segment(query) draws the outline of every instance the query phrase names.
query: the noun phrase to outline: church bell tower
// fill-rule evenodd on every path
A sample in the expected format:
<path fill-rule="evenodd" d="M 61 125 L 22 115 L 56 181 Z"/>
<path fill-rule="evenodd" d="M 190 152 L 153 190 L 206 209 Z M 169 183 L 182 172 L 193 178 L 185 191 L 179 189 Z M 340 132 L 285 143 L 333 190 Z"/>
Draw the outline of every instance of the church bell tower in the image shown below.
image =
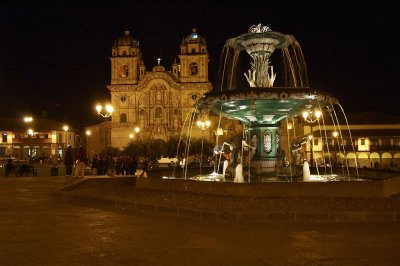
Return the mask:
<path fill-rule="evenodd" d="M 139 66 L 141 62 L 140 56 L 139 42 L 133 39 L 133 38 L 128 31 L 124 31 L 124 35 L 116 40 L 112 48 L 112 56 L 110 57 L 111 63 L 111 85 L 128 84 L 137 84 L 139 77 Z"/>
<path fill-rule="evenodd" d="M 208 82 L 208 66 L 209 58 L 206 41 L 204 37 L 202 37 L 197 33 L 197 29 L 193 27 L 192 33 L 182 40 L 180 47 L 180 52 L 179 56 L 180 62 L 180 81 L 184 83 L 187 82 L 193 83 L 192 82 L 200 83 L 203 82 Z"/>

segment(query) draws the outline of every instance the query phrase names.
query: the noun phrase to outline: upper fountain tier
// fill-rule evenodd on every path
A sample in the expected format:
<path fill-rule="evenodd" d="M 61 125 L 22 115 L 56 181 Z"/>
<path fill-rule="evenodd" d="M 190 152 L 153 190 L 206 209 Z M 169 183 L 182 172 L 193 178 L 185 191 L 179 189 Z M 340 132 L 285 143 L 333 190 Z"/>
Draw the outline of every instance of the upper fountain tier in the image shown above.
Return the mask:
<path fill-rule="evenodd" d="M 274 32 L 270 30 L 268 26 L 261 27 L 261 24 L 251 26 L 248 33 L 239 36 L 234 38 L 228 39 L 227 45 L 238 51 L 245 50 L 248 54 L 252 55 L 255 53 L 266 53 L 269 57 L 276 49 L 280 49 L 292 44 L 295 40 L 294 36 L 290 35 L 286 35 L 279 32 Z"/>
<path fill-rule="evenodd" d="M 300 46 L 294 36 L 272 31 L 266 26 L 259 24 L 251 26 L 248 32 L 239 36 L 228 39 L 221 54 L 221 58 L 217 84 L 215 90 L 221 91 L 241 89 L 247 87 L 291 87 L 304 88 L 308 87 L 307 68 Z M 244 71 L 246 66 L 250 68 Z M 274 69 L 273 63 L 276 67 Z M 245 53 L 240 52 L 245 51 Z"/>

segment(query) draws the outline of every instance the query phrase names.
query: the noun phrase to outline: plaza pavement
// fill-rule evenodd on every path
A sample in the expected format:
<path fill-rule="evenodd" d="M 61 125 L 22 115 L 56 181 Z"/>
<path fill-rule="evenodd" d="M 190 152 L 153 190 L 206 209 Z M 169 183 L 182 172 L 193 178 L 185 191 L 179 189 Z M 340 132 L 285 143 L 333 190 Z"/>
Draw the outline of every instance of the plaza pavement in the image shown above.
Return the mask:
<path fill-rule="evenodd" d="M 109 202 L 100 199 L 96 208 L 77 199 L 63 200 L 54 196 L 54 192 L 79 180 L 72 177 L 14 177 L 0 178 L 0 265 L 398 265 L 400 260 L 399 248 L 400 234 L 399 222 L 343 223 L 311 223 L 307 222 L 285 223 L 281 222 L 263 223 L 239 222 L 225 222 L 184 217 L 157 212 L 136 211 L 128 212 L 114 211 L 108 206 Z"/>

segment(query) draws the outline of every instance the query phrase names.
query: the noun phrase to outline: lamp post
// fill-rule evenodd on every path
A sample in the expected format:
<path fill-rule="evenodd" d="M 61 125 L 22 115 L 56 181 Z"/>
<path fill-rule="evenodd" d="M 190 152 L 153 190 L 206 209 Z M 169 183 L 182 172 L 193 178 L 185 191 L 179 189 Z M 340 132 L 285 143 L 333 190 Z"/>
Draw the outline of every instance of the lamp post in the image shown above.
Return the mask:
<path fill-rule="evenodd" d="M 100 102 L 96 107 L 97 114 L 101 116 L 105 119 L 104 122 L 104 146 L 102 145 L 104 148 L 104 150 L 107 154 L 107 141 L 106 122 L 109 117 L 111 117 L 114 110 L 113 106 L 109 104 L 106 104 L 104 109 Z"/>
<path fill-rule="evenodd" d="M 218 127 L 216 130 L 216 143 L 213 154 L 214 162 L 214 173 L 217 173 L 217 169 L 220 170 L 217 167 L 217 163 L 219 167 L 219 163 L 218 156 L 219 154 L 219 160 L 222 154 L 223 144 L 220 149 L 219 146 L 219 142 L 218 140 L 219 136 L 223 136 L 224 132 L 222 127 Z"/>
<path fill-rule="evenodd" d="M 313 151 L 314 153 L 313 146 L 313 124 L 318 121 L 322 114 L 322 112 L 318 109 L 311 110 L 312 105 L 306 105 L 307 110 L 302 113 L 302 115 L 305 121 L 309 124 L 310 128 L 310 132 L 311 131 L 309 136 L 310 142 L 310 162 L 312 166 L 314 164 L 313 157 Z"/>
<path fill-rule="evenodd" d="M 28 134 L 27 138 L 32 138 L 34 134 L 34 130 L 31 128 L 33 120 L 34 119 L 30 116 L 27 116 L 23 118 L 24 123 L 28 124 L 27 125 L 27 134 Z M 31 156 L 32 152 L 32 148 L 29 148 L 28 153 L 27 155 Z M 29 142 L 28 146 L 31 146 L 31 144 L 29 141 L 28 144 Z M 24 153 L 23 155 L 25 155 Z"/>
<path fill-rule="evenodd" d="M 92 154 L 90 150 L 89 140 L 89 136 L 90 137 L 92 132 L 90 131 L 92 130 L 86 130 L 86 137 L 85 141 L 87 154 L 88 158 L 91 158 L 92 156 Z"/>
<path fill-rule="evenodd" d="M 200 166 L 200 174 L 201 176 L 202 168 L 203 153 L 204 137 L 204 133 L 205 129 L 209 128 L 211 124 L 212 123 L 208 120 L 202 119 L 197 121 L 197 125 L 200 129 L 202 132 L 202 144 L 201 149 Z"/>
<path fill-rule="evenodd" d="M 136 127 L 134 128 L 135 134 L 131 133 L 130 135 L 129 133 L 129 137 L 131 140 L 131 142 L 136 134 L 136 136 L 137 140 L 138 138 L 138 133 L 140 132 L 140 128 L 138 127 Z"/>
<path fill-rule="evenodd" d="M 338 132 L 336 131 L 335 130 L 332 134 L 335 139 L 336 139 L 337 143 L 338 147 L 339 146 L 339 142 L 337 138 L 338 136 Z M 335 165 L 337 165 L 337 150 L 336 145 L 334 145 L 335 149 Z"/>
<path fill-rule="evenodd" d="M 66 124 L 65 126 L 64 124 L 63 129 L 65 132 L 64 137 L 65 135 L 65 139 L 66 147 L 68 146 L 68 132 L 69 128 Z"/>
<path fill-rule="evenodd" d="M 310 163 L 312 167 L 313 164 L 313 151 L 314 153 L 313 148 L 313 136 L 311 133 L 308 137 L 308 138 L 310 141 Z"/>
<path fill-rule="evenodd" d="M 137 137 L 137 141 L 139 139 L 139 135 L 138 135 L 140 131 L 140 128 L 139 127 L 135 127 L 134 131 L 135 131 Z"/>

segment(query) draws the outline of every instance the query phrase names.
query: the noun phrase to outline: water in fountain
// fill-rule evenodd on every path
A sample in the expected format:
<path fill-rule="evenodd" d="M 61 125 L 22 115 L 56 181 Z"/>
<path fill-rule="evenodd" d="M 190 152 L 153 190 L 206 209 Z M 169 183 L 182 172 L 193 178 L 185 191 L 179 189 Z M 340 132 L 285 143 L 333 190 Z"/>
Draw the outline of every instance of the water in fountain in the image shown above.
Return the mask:
<path fill-rule="evenodd" d="M 309 178 L 311 177 L 309 165 L 307 161 L 304 161 L 303 164 L 303 181 L 308 181 L 312 180 Z"/>

